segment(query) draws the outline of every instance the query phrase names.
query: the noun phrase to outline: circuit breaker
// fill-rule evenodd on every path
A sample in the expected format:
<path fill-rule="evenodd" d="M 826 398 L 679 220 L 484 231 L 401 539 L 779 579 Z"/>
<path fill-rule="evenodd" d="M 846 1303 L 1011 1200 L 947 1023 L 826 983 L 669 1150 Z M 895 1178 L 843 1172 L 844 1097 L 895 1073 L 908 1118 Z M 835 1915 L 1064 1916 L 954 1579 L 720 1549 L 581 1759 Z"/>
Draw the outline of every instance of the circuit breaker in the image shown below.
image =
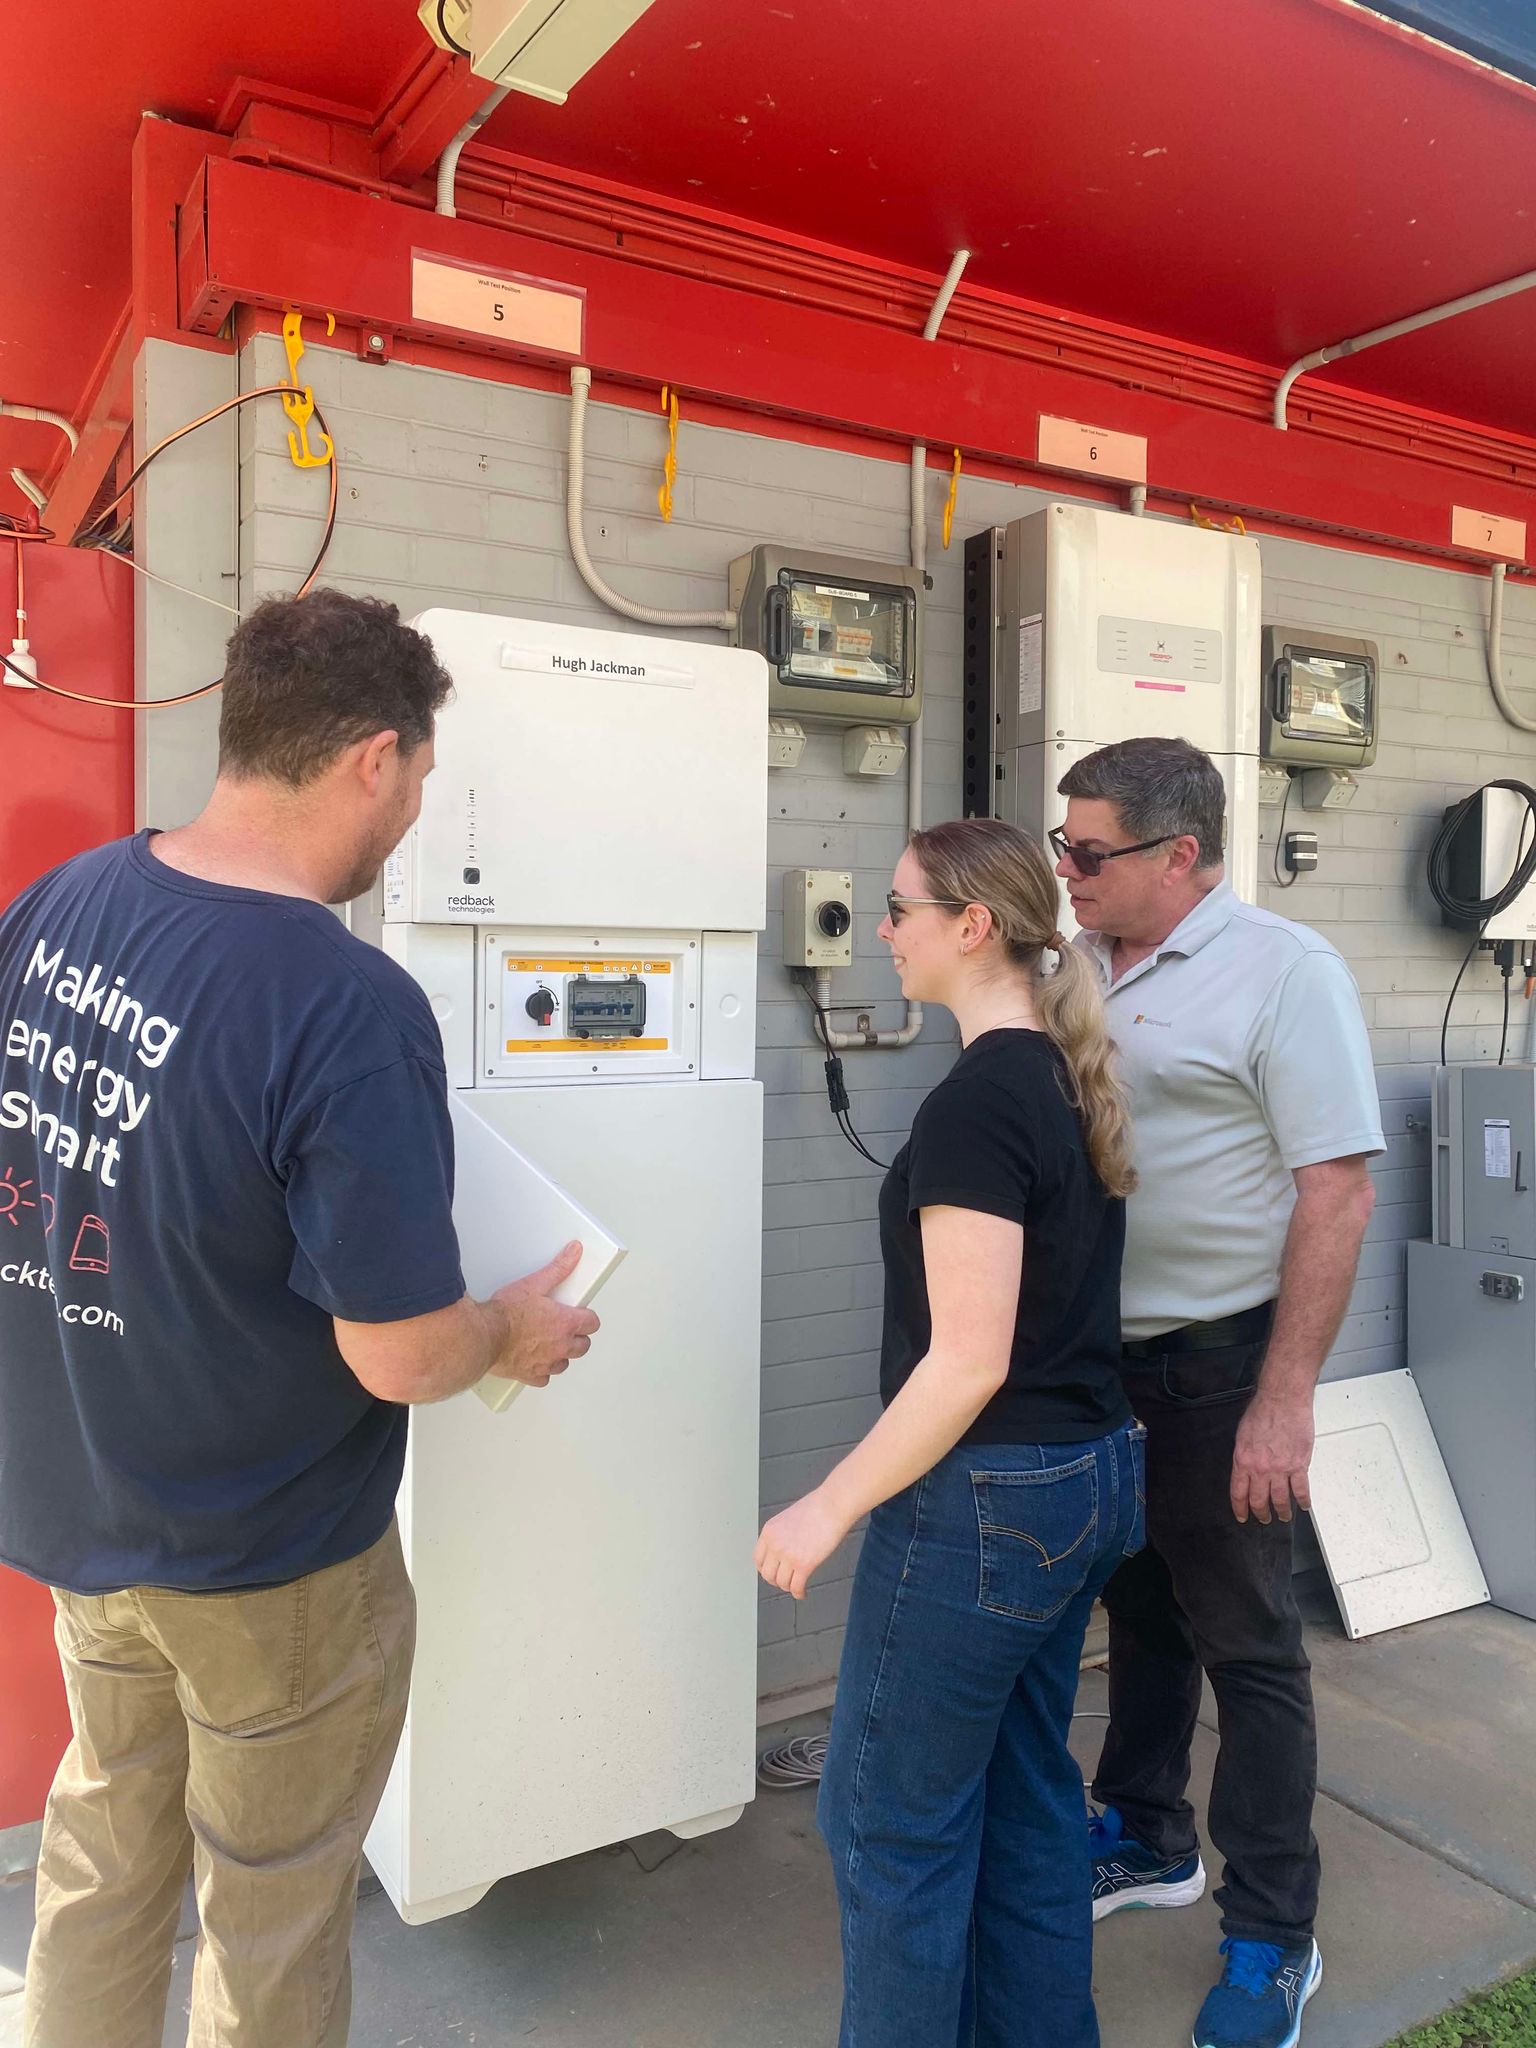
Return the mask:
<path fill-rule="evenodd" d="M 763 545 L 730 565 L 730 603 L 737 616 L 736 643 L 764 655 L 770 669 L 769 710 L 841 724 L 887 726 L 914 723 L 921 711 L 920 661 L 922 576 L 912 568 Z"/>

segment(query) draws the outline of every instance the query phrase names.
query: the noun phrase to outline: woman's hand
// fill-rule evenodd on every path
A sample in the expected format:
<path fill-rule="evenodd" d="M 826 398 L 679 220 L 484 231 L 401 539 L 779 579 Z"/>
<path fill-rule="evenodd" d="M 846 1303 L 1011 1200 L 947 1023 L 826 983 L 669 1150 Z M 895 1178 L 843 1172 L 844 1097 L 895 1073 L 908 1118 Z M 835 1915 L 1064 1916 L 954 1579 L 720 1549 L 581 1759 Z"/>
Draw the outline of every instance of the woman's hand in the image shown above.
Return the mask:
<path fill-rule="evenodd" d="M 780 1512 L 764 1526 L 755 1554 L 756 1567 L 765 1582 L 802 1600 L 811 1577 L 845 1538 L 852 1526 L 818 1489 Z"/>

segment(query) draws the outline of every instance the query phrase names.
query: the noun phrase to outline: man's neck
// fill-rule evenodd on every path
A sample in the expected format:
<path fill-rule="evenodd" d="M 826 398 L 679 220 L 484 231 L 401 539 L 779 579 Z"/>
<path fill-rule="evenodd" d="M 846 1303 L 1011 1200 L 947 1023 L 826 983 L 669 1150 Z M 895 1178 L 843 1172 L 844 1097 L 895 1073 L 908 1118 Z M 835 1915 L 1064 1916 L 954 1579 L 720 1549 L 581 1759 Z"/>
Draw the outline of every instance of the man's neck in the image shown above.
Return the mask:
<path fill-rule="evenodd" d="M 1156 953 L 1223 879 L 1222 871 L 1218 870 L 1213 881 L 1199 888 L 1183 892 L 1170 903 L 1154 929 L 1141 931 L 1134 935 L 1104 933 L 1111 941 L 1110 970 L 1112 982 L 1117 982 L 1126 974 Z"/>
<path fill-rule="evenodd" d="M 150 843 L 151 854 L 171 868 L 204 881 L 323 903 L 328 900 L 327 863 L 307 844 L 309 835 L 302 829 L 303 806 L 263 783 L 233 783 L 220 779 L 203 811 L 189 824 L 157 834 Z"/>

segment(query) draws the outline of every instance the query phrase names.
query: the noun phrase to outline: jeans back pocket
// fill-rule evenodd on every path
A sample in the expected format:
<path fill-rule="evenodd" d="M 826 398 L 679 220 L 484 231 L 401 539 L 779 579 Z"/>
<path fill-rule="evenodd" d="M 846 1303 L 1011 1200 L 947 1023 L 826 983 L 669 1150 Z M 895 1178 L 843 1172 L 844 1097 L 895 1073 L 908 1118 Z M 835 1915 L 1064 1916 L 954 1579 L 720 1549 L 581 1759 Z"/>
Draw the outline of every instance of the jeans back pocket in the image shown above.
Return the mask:
<path fill-rule="evenodd" d="M 980 1543 L 980 1606 L 988 1612 L 1025 1620 L 1044 1621 L 1056 1616 L 1085 1584 L 1098 1554 L 1099 1487 L 1096 1455 L 1092 1451 L 1066 1464 L 1037 1470 L 975 1471 L 972 1475 Z"/>

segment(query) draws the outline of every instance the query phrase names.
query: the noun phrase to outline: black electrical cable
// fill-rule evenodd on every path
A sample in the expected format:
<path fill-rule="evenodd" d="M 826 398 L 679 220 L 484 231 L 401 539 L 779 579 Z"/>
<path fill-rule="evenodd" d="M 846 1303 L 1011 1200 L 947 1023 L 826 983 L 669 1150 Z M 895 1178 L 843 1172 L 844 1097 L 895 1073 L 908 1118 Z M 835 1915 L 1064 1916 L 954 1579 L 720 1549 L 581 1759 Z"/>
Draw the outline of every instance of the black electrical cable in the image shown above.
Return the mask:
<path fill-rule="evenodd" d="M 851 1109 L 840 1058 L 831 1043 L 825 1018 L 832 1013 L 819 1002 L 806 982 L 799 979 L 797 973 L 796 985 L 801 988 L 815 1015 L 817 1029 L 827 1055 L 825 1067 L 829 1104 L 839 1131 L 866 1161 L 882 1171 L 889 1171 L 888 1163 L 881 1160 L 869 1150 L 851 1122 Z"/>
<path fill-rule="evenodd" d="M 118 711 L 151 710 L 194 701 L 222 688 L 222 678 L 192 690 L 160 699 L 112 699 L 69 690 L 35 677 L 1 652 L 0 663 L 24 685 L 60 699 Z M 171 434 L 149 451 L 133 469 L 126 483 L 98 517 L 97 527 L 123 502 L 153 460 L 184 437 L 226 413 L 261 397 L 291 395 L 290 386 L 263 386 L 237 396 Z M 339 506 L 339 478 L 333 443 L 327 510 L 319 545 L 296 595 L 302 596 L 311 590 L 334 536 Z M 321 407 L 314 403 L 313 414 L 327 440 L 331 439 Z M 88 547 L 103 544 L 94 530 L 75 544 Z M 39 528 L 24 528 L 12 538 L 40 538 Z"/>
<path fill-rule="evenodd" d="M 446 23 L 446 12 L 447 0 L 436 0 L 436 19 L 442 41 L 453 53 L 466 58 L 471 58 L 472 52 L 456 40 L 449 32 Z"/>
<path fill-rule="evenodd" d="M 1513 969 L 1513 944 L 1498 948 L 1503 957 L 1500 964 L 1503 977 L 1503 1009 L 1500 1047 L 1497 1065 L 1502 1067 L 1505 1063 L 1508 1040 L 1510 1013 L 1510 988 Z"/>
<path fill-rule="evenodd" d="M 1482 930 L 1480 926 L 1465 953 L 1452 986 L 1443 1017 L 1440 1047 L 1440 1062 L 1442 1066 L 1448 1064 L 1447 1046 L 1449 1022 L 1454 1001 L 1467 967 L 1482 941 Z"/>
<path fill-rule="evenodd" d="M 1441 1037 L 1441 1065 L 1447 1064 L 1449 1023 L 1455 998 L 1474 953 L 1483 942 L 1488 922 L 1515 902 L 1536 874 L 1536 830 L 1527 846 L 1527 832 L 1536 825 L 1536 789 L 1518 780 L 1497 778 L 1466 797 L 1447 814 L 1432 845 L 1427 861 L 1427 877 L 1432 896 L 1446 917 L 1460 926 L 1475 925 L 1476 929 L 1459 968 L 1443 1015 Z M 1452 848 L 1474 809 L 1489 789 L 1504 789 L 1521 797 L 1527 807 L 1517 843 L 1515 864 L 1507 882 L 1490 897 L 1464 896 L 1458 892 L 1451 875 Z"/>
<path fill-rule="evenodd" d="M 1284 830 L 1294 778 L 1288 773 L 1280 817 L 1277 827 L 1273 858 L 1275 881 L 1279 888 L 1293 887 L 1298 879 L 1298 871 L 1293 869 L 1288 878 L 1281 875 L 1280 858 L 1284 837 Z"/>

